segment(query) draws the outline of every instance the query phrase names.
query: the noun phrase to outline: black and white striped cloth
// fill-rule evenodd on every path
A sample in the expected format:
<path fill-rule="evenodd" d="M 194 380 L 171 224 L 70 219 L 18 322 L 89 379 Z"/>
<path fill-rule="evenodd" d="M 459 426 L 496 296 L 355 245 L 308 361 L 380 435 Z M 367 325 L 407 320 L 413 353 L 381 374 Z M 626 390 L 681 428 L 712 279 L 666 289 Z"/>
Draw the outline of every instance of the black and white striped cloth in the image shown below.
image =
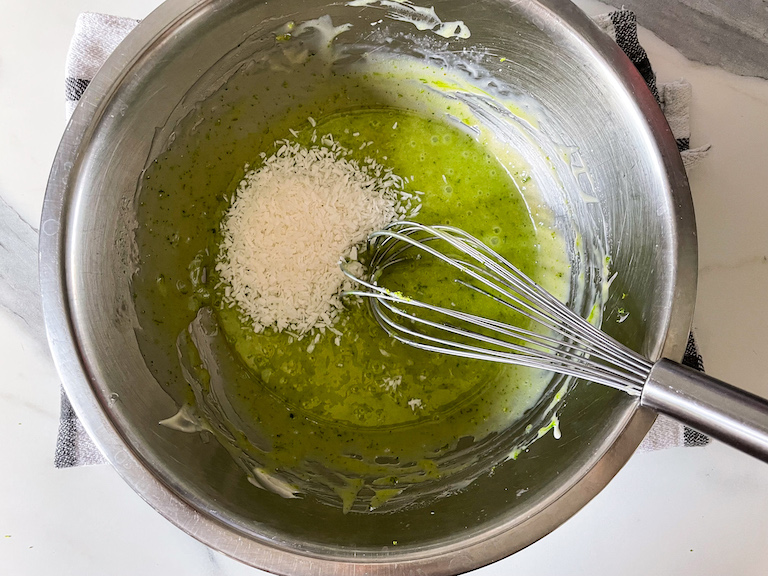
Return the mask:
<path fill-rule="evenodd" d="M 619 10 L 595 19 L 601 28 L 612 37 L 635 64 L 662 108 L 676 138 L 687 168 L 705 156 L 708 147 L 690 150 L 689 107 L 691 96 L 691 85 L 683 80 L 669 84 L 657 85 L 656 78 L 647 56 L 637 39 L 637 26 L 634 14 L 626 10 Z M 72 114 L 88 85 L 102 64 L 128 33 L 138 24 L 136 20 L 95 13 L 80 14 L 77 21 L 66 64 L 65 91 L 67 118 Z M 55 461 L 57 468 L 103 463 L 103 458 L 81 425 L 66 395 L 62 392 L 61 414 Z M 682 446 L 700 446 L 709 443 L 708 437 L 661 416 L 641 445 L 640 450 L 653 450 Z M 703 370 L 703 363 L 691 335 L 683 363 L 699 370 Z"/>

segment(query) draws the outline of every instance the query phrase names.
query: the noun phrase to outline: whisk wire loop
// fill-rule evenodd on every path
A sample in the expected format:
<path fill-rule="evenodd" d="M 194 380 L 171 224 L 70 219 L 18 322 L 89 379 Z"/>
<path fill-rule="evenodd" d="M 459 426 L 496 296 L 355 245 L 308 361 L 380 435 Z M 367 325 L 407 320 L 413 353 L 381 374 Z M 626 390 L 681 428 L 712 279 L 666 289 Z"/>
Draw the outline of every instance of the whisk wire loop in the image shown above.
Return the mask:
<path fill-rule="evenodd" d="M 364 289 L 345 291 L 344 296 L 358 296 L 368 300 L 375 319 L 390 336 L 401 342 L 428 351 L 481 360 L 487 360 L 549 370 L 607 385 L 639 396 L 653 364 L 599 330 L 538 285 L 518 268 L 469 233 L 451 226 L 428 226 L 413 222 L 399 221 L 369 236 L 370 275 L 368 280 L 358 277 L 342 262 L 342 272 Z M 532 326 L 519 326 L 468 312 L 417 300 L 377 284 L 384 272 L 396 265 L 424 257 L 431 257 L 452 267 L 463 275 L 454 280 L 459 285 L 492 300 L 528 321 Z"/>

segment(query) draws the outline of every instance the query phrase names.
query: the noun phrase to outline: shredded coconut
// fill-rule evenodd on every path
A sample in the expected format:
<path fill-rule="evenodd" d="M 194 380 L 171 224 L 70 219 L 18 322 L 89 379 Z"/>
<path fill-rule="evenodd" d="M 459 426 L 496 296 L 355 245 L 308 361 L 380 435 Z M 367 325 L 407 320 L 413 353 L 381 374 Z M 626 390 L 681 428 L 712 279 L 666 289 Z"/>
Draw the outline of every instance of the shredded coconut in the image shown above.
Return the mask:
<path fill-rule="evenodd" d="M 258 333 L 269 327 L 282 331 L 287 330 L 300 337 L 312 329 L 319 329 L 322 334 L 333 325 L 343 307 L 339 294 L 349 283 L 339 269 L 340 258 L 349 259 L 351 269 L 357 264 L 357 246 L 372 232 L 399 218 L 411 217 L 419 209 L 418 197 L 403 196 L 404 180 L 369 157 L 361 163 L 347 157 L 350 153 L 327 134 L 321 137 L 322 146 L 306 148 L 288 140 L 276 142 L 277 152 L 268 158 L 262 155 L 262 167 L 248 171 L 240 184 L 222 223 L 222 243 L 216 268 L 224 284 L 224 304 L 230 307 L 236 306 Z M 309 346 L 308 351 L 314 348 L 316 338 Z"/>
<path fill-rule="evenodd" d="M 381 387 L 390 392 L 395 392 L 402 382 L 402 377 L 403 376 L 399 375 L 394 377 L 388 378 L 384 378 L 381 384 Z"/>

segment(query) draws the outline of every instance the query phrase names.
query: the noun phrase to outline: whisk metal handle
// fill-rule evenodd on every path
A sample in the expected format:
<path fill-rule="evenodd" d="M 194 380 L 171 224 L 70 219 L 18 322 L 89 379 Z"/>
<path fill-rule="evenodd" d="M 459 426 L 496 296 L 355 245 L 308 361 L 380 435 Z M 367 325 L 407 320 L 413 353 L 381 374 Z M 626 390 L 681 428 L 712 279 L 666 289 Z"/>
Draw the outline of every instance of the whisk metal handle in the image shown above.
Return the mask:
<path fill-rule="evenodd" d="M 641 405 L 671 417 L 680 422 L 768 463 L 768 400 L 736 388 L 726 383 L 666 359 L 662 359 L 654 365 L 644 386 L 640 400 Z"/>

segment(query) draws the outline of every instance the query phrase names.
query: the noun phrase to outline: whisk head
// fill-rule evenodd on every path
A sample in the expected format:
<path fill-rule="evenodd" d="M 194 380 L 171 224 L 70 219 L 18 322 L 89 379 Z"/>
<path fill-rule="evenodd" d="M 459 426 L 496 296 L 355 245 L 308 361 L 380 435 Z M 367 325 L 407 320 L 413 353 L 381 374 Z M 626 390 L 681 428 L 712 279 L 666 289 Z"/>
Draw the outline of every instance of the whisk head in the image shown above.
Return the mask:
<path fill-rule="evenodd" d="M 607 335 L 570 309 L 495 251 L 465 231 L 451 226 L 428 226 L 413 222 L 399 221 L 369 236 L 370 260 L 367 279 L 353 273 L 344 261 L 340 264 L 344 274 L 363 288 L 344 292 L 344 296 L 356 296 L 368 299 L 374 318 L 390 336 L 404 343 L 424 350 L 468 358 L 519 365 L 548 370 L 606 385 L 639 396 L 652 367 L 652 363 Z M 408 263 L 422 265 L 437 264 L 451 267 L 453 285 L 482 297 L 481 314 L 460 309 L 448 302 L 420 300 L 413 294 L 405 294 L 386 284 L 392 273 Z"/>

